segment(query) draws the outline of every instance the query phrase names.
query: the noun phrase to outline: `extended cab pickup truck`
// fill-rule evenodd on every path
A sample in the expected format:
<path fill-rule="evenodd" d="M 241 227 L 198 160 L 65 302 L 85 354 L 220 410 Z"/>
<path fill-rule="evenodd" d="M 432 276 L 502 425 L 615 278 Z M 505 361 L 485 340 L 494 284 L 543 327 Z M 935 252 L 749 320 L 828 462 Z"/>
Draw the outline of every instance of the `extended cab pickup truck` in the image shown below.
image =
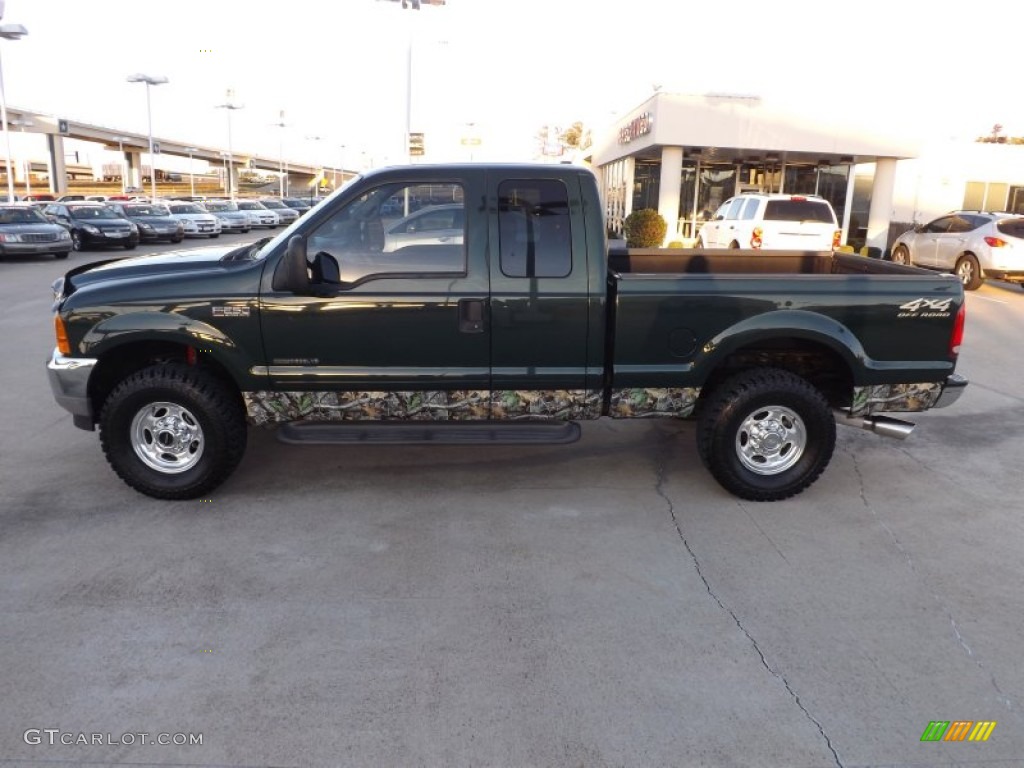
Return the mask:
<path fill-rule="evenodd" d="M 53 393 L 82 429 L 100 428 L 100 442 L 112 467 L 127 484 L 150 496 L 172 499 L 200 497 L 225 480 L 243 457 L 249 424 L 274 426 L 285 442 L 569 442 L 579 435 L 578 420 L 608 418 L 696 417 L 699 456 L 722 486 L 744 499 L 779 500 L 800 492 L 816 480 L 832 457 L 838 421 L 901 437 L 914 426 L 879 413 L 922 410 L 955 401 L 968 382 L 954 373 L 964 322 L 964 293 L 957 278 L 853 255 L 811 252 L 609 251 L 595 176 L 578 166 L 478 165 L 391 167 L 360 176 L 274 238 L 235 248 L 210 248 L 89 264 L 70 271 L 54 285 L 57 346 L 47 365 Z"/>

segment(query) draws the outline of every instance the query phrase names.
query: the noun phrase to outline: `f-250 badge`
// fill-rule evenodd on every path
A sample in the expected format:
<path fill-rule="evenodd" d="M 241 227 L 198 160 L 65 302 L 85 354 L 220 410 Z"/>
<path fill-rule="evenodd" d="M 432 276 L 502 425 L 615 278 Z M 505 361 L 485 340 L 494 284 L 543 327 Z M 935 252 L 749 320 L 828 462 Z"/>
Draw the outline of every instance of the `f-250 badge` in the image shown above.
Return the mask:
<path fill-rule="evenodd" d="M 948 317 L 951 313 L 952 298 L 936 299 L 919 298 L 901 305 L 897 318 L 910 317 Z"/>
<path fill-rule="evenodd" d="M 250 308 L 247 306 L 212 306 L 212 315 L 215 317 L 250 317 Z"/>

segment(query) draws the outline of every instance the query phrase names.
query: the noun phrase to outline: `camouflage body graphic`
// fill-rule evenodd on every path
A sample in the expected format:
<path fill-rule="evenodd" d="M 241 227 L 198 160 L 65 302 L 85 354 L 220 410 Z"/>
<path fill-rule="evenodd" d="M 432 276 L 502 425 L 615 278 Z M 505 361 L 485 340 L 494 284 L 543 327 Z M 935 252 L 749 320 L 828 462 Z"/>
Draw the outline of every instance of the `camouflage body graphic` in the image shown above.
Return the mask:
<path fill-rule="evenodd" d="M 594 419 L 600 417 L 602 405 L 602 391 L 572 390 L 496 390 L 491 393 L 491 420 L 522 420 L 529 419 L 552 420 Z"/>
<path fill-rule="evenodd" d="M 853 399 L 850 414 L 856 416 L 864 416 L 886 411 L 901 412 L 918 412 L 931 408 L 938 399 L 942 390 L 942 383 L 930 382 L 929 383 L 889 384 L 854 387 Z"/>
<path fill-rule="evenodd" d="M 257 425 L 293 421 L 421 420 L 427 421 L 537 420 L 567 420 L 596 418 L 601 415 L 601 393 L 597 391 L 573 390 L 539 391 L 500 391 L 470 390 L 466 391 L 429 391 L 395 392 L 372 391 L 336 392 L 332 391 L 290 392 L 260 391 L 243 393 L 249 421 Z"/>
<path fill-rule="evenodd" d="M 700 392 L 700 388 L 633 388 L 612 391 L 610 404 L 609 415 L 614 418 L 672 417 L 685 418 L 691 416 Z"/>

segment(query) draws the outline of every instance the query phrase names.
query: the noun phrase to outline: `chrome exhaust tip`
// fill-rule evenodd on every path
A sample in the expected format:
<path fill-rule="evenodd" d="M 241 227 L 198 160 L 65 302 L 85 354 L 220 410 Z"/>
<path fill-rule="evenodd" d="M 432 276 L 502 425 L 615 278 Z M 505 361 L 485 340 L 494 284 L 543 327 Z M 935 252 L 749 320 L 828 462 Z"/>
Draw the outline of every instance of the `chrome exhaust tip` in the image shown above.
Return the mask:
<path fill-rule="evenodd" d="M 903 440 L 910 436 L 916 425 L 910 422 L 881 415 L 862 417 L 851 416 L 844 411 L 836 411 L 835 416 L 837 423 L 870 431 L 882 436 Z"/>

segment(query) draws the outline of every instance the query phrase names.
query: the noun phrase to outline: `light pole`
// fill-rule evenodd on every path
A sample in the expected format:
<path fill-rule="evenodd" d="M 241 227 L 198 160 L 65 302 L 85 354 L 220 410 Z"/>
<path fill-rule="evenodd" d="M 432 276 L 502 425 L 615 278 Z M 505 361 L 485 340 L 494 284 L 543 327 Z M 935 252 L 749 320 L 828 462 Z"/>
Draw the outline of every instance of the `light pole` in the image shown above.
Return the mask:
<path fill-rule="evenodd" d="M 284 130 L 287 124 L 284 119 L 284 110 L 279 110 L 279 121 L 271 125 L 281 128 L 279 139 L 279 149 L 280 197 L 286 197 L 286 170 L 285 166 L 283 148 Z"/>
<path fill-rule="evenodd" d="M 26 197 L 31 196 L 31 155 L 27 152 L 24 166 L 25 170 Z M 36 124 L 32 121 L 24 118 L 14 118 L 9 121 L 9 124 L 20 128 L 20 133 L 24 134 L 26 127 L 32 127 Z"/>
<path fill-rule="evenodd" d="M 188 154 L 189 158 L 190 194 L 191 197 L 195 197 L 194 175 L 193 164 L 193 153 L 199 150 L 194 147 L 186 147 L 185 150 Z"/>
<path fill-rule="evenodd" d="M 6 169 L 8 192 L 8 202 L 14 202 L 14 191 L 11 162 L 11 154 L 9 136 L 9 128 L 7 120 L 6 101 L 2 70 L 2 61 L 0 61 L 0 121 L 2 121 L 6 148 Z M 26 35 L 28 30 L 21 24 L 0 24 L 0 38 L 11 40 L 17 40 Z M 0 4 L 0 16 L 2 16 L 2 4 Z"/>
<path fill-rule="evenodd" d="M 339 164 L 340 168 L 340 174 L 341 186 L 344 186 L 345 182 L 345 170 L 344 168 L 347 145 L 343 144 L 340 147 L 341 152 Z M 336 189 L 338 187 L 337 182 L 335 185 Z"/>
<path fill-rule="evenodd" d="M 127 82 L 140 82 L 145 83 L 146 87 L 149 152 L 151 169 L 151 202 L 156 202 L 156 167 L 152 127 L 150 90 L 152 86 L 168 83 L 168 78 L 164 76 L 152 76 L 140 73 L 136 73 L 127 78 Z"/>
<path fill-rule="evenodd" d="M 234 89 L 228 88 L 226 92 L 226 102 L 215 107 L 227 110 L 228 144 L 227 193 L 231 200 L 235 200 L 235 187 L 233 177 L 233 160 L 231 115 L 232 111 L 244 108 L 244 105 L 238 104 L 234 102 Z"/>

